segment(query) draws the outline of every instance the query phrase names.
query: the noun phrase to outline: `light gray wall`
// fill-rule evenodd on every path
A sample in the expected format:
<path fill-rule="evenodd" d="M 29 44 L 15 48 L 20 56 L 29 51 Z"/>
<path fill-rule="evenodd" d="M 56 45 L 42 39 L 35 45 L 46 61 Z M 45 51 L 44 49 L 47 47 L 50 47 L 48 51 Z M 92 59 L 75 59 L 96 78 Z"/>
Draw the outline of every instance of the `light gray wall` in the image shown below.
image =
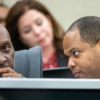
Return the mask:
<path fill-rule="evenodd" d="M 100 16 L 100 0 L 36 0 L 44 4 L 50 11 L 60 24 L 61 24 L 65 31 L 66 31 L 69 26 L 76 20 L 81 17 L 86 16 Z M 19 0 L 3 0 L 4 3 L 10 7 L 17 1 Z"/>

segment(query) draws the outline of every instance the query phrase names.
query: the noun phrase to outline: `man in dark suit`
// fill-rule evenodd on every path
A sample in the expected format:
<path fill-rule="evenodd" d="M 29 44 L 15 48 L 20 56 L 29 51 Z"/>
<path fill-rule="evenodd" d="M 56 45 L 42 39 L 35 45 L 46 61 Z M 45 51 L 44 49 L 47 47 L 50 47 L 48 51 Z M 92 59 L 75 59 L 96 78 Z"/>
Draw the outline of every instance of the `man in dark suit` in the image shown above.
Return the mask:
<path fill-rule="evenodd" d="M 18 78 L 22 78 L 23 76 L 22 75 L 17 73 L 13 70 L 14 68 L 14 52 L 13 45 L 12 45 L 10 37 L 8 32 L 4 26 L 0 25 L 0 77 L 7 78 L 5 77 Z"/>
<path fill-rule="evenodd" d="M 69 67 L 76 78 L 100 78 L 100 19 L 99 17 L 91 16 L 87 16 L 89 17 L 84 17 L 79 19 L 73 23 L 67 31 L 64 37 L 63 43 L 64 53 L 69 59 L 68 64 Z"/>

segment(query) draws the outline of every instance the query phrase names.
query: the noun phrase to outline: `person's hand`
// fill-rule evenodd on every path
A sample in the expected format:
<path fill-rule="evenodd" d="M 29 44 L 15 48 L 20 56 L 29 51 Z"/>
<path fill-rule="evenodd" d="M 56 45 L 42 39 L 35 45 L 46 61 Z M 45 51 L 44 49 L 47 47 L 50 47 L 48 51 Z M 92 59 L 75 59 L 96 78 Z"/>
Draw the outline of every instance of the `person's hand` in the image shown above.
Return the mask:
<path fill-rule="evenodd" d="M 13 78 L 23 78 L 23 76 L 22 75 L 17 73 L 12 69 L 9 67 L 5 68 L 0 68 L 0 71 L 1 77 L 6 78 L 8 77 Z"/>

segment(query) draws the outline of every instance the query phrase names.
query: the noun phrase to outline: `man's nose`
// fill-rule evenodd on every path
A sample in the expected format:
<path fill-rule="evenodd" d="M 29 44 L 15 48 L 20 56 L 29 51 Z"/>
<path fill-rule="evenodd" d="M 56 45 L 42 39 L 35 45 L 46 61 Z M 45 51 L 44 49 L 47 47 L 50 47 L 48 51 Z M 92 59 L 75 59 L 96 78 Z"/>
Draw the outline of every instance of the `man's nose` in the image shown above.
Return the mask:
<path fill-rule="evenodd" d="M 72 69 L 76 66 L 75 62 L 73 58 L 69 58 L 68 65 L 69 68 Z"/>
<path fill-rule="evenodd" d="M 2 64 L 8 59 L 4 58 L 6 57 L 1 54 L 0 55 L 0 64 Z"/>

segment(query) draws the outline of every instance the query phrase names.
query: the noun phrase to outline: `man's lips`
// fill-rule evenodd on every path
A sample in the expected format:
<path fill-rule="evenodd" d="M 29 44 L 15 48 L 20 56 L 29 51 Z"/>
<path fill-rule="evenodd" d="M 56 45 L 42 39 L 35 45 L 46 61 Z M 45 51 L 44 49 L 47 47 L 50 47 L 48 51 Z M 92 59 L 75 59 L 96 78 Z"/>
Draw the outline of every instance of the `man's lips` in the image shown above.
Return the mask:
<path fill-rule="evenodd" d="M 73 72 L 74 76 L 77 78 L 78 78 L 81 72 L 82 71 L 75 71 L 77 72 Z"/>

